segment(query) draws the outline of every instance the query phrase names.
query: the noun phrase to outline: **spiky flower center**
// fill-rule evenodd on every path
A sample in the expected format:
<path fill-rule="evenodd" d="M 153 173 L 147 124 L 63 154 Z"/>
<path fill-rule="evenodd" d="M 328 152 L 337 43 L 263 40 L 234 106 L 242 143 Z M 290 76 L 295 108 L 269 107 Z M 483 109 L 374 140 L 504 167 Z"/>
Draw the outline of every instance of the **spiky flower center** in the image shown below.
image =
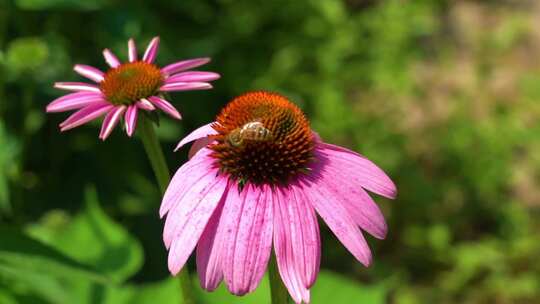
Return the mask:
<path fill-rule="evenodd" d="M 100 83 L 100 87 L 107 100 L 113 104 L 118 105 L 130 105 L 136 102 L 142 98 L 146 98 L 156 94 L 163 81 L 163 77 L 159 68 L 151 63 L 140 61 L 121 64 L 115 68 L 110 69 L 105 75 L 104 80 Z"/>
<path fill-rule="evenodd" d="M 259 91 L 257 92 L 250 92 L 233 99 L 222 111 L 218 116 L 214 128 L 219 133 L 214 136 L 217 143 L 210 147 L 214 151 L 212 155 L 217 159 L 220 170 L 228 174 L 242 185 L 247 182 L 258 184 L 265 183 L 269 184 L 286 183 L 289 179 L 306 170 L 313 156 L 314 142 L 309 123 L 300 109 L 283 96 L 273 93 Z"/>

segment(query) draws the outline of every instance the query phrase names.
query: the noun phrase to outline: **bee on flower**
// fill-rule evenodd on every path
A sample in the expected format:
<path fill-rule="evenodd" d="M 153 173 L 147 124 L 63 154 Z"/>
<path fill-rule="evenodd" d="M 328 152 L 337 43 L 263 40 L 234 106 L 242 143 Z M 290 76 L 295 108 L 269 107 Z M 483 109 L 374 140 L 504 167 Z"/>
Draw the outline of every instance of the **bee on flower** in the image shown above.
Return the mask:
<path fill-rule="evenodd" d="M 383 214 L 367 191 L 392 199 L 396 197 L 397 190 L 391 179 L 371 161 L 356 152 L 324 142 L 310 127 L 308 120 L 297 106 L 281 95 L 262 91 L 245 93 L 232 100 L 217 117 L 216 121 L 201 127 L 182 139 L 177 148 L 195 140 L 190 151 L 190 160 L 179 168 L 169 185 L 161 204 L 160 217 L 166 216 L 163 235 L 165 245 L 169 252 L 168 265 L 171 273 L 176 274 L 183 268 L 189 256 L 195 250 L 200 283 L 207 290 L 212 291 L 224 280 L 230 293 L 241 295 L 251 292 L 258 286 L 267 268 L 273 247 L 280 276 L 294 301 L 298 303 L 310 301 L 310 287 L 315 283 L 319 270 L 321 247 L 317 213 L 358 261 L 367 266 L 371 263 L 372 256 L 362 230 L 380 239 L 385 239 L 387 227 Z"/>

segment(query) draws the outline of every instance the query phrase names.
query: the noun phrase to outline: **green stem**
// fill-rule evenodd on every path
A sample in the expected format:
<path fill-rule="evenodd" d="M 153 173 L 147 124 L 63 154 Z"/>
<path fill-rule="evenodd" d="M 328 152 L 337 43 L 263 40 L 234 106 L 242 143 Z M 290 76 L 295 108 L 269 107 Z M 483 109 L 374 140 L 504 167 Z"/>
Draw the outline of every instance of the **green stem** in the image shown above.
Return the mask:
<path fill-rule="evenodd" d="M 151 121 L 143 115 L 140 116 L 139 123 L 140 137 L 158 182 L 159 187 L 162 194 L 165 192 L 170 179 L 169 171 L 166 163 L 165 158 Z M 186 265 L 178 275 L 178 276 L 183 297 L 183 304 L 195 304 L 195 299 L 193 293 L 193 288 L 189 273 Z"/>
<path fill-rule="evenodd" d="M 271 293 L 271 304 L 285 304 L 289 303 L 289 297 L 288 292 L 281 280 L 277 267 L 276 261 L 274 256 L 272 256 L 269 267 L 269 277 Z"/>
<path fill-rule="evenodd" d="M 139 120 L 139 124 L 140 136 L 144 146 L 146 152 L 151 164 L 153 170 L 156 176 L 159 187 L 162 194 L 164 193 L 169 182 L 170 178 L 169 172 L 164 155 L 158 140 L 153 126 L 151 121 L 146 117 L 142 115 Z"/>

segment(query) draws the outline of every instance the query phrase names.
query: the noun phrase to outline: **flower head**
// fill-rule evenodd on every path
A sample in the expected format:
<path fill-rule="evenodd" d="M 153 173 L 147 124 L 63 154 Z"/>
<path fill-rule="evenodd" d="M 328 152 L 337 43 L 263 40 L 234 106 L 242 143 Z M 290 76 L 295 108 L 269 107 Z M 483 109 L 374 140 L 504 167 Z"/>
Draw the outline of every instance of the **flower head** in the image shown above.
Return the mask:
<path fill-rule="evenodd" d="M 46 112 L 61 112 L 73 110 L 78 110 L 59 125 L 62 132 L 74 128 L 105 115 L 99 137 L 103 140 L 107 138 L 123 116 L 126 132 L 130 136 L 134 133 L 139 110 L 152 111 L 158 108 L 174 118 L 181 119 L 180 113 L 161 94 L 165 92 L 172 91 L 201 90 L 213 88 L 208 82 L 220 78 L 218 73 L 187 70 L 209 63 L 210 58 L 199 58 L 181 61 L 160 68 L 154 64 L 159 44 L 159 38 L 155 37 L 150 42 L 141 60 L 138 60 L 136 47 L 133 39 L 128 40 L 128 62 L 122 64 L 108 48 L 103 51 L 104 58 L 111 68 L 105 73 L 93 67 L 79 64 L 74 66 L 75 72 L 97 83 L 91 84 L 76 82 L 59 82 L 54 84 L 56 88 L 75 92 L 61 97 L 50 103 L 46 108 Z"/>
<path fill-rule="evenodd" d="M 194 140 L 190 153 L 191 159 L 177 171 L 166 192 L 160 210 L 160 216 L 167 216 L 164 229 L 164 242 L 169 252 L 168 269 L 174 274 L 179 272 L 196 246 L 197 266 L 201 284 L 206 290 L 214 290 L 224 278 L 230 293 L 242 295 L 255 289 L 264 275 L 273 246 L 280 275 L 295 303 L 310 302 L 309 288 L 314 284 L 319 270 L 321 245 L 316 214 L 320 216 L 346 248 L 366 267 L 371 263 L 371 252 L 361 230 L 381 239 L 386 237 L 387 227 L 382 213 L 367 191 L 394 199 L 397 192 L 395 185 L 383 171 L 366 158 L 350 150 L 323 142 L 310 128 L 309 123 L 301 111 L 284 96 L 266 92 L 250 92 L 234 99 L 227 105 L 214 122 L 197 129 L 179 143 L 178 148 Z"/>

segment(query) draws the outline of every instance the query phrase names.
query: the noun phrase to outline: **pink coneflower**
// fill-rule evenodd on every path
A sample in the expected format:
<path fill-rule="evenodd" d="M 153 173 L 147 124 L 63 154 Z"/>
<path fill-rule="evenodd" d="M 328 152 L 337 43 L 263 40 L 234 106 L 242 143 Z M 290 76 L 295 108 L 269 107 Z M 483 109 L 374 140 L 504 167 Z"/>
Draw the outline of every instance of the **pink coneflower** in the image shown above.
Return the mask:
<path fill-rule="evenodd" d="M 181 61 L 168 65 L 161 69 L 154 64 L 159 45 L 159 37 L 155 37 L 150 42 L 141 60 L 138 60 L 136 47 L 133 39 L 128 40 L 128 62 L 122 64 L 108 48 L 103 51 L 104 58 L 110 67 L 105 73 L 93 67 L 80 64 L 74 65 L 74 70 L 79 74 L 97 83 L 91 84 L 79 82 L 58 82 L 53 85 L 57 88 L 76 92 L 61 97 L 50 103 L 46 108 L 46 112 L 61 112 L 73 110 L 79 110 L 59 125 L 62 132 L 79 126 L 102 116 L 106 114 L 99 137 L 104 140 L 108 137 L 121 118 L 124 117 L 126 132 L 130 137 L 136 128 L 138 110 L 154 111 L 157 107 L 174 118 L 181 119 L 180 113 L 160 94 L 164 92 L 209 89 L 213 87 L 207 82 L 220 78 L 219 74 L 211 72 L 195 71 L 185 71 L 205 64 L 209 62 L 210 58 L 199 58 Z"/>
<path fill-rule="evenodd" d="M 350 150 L 323 142 L 310 128 L 309 123 L 299 108 L 281 95 L 265 92 L 250 92 L 234 99 L 224 108 L 215 121 L 196 130 L 181 141 L 178 148 L 189 142 L 196 140 L 190 153 L 193 157 L 177 171 L 164 196 L 160 210 L 160 217 L 167 215 L 163 236 L 165 245 L 169 251 L 168 266 L 172 274 L 178 273 L 196 246 L 197 266 L 201 285 L 208 291 L 214 290 L 224 278 L 230 293 L 242 295 L 254 290 L 265 273 L 273 245 L 280 275 L 295 303 L 310 302 L 309 289 L 315 282 L 319 269 L 321 249 L 317 213 L 354 257 L 367 267 L 371 262 L 371 252 L 362 234 L 361 229 L 380 239 L 386 238 L 387 228 L 383 215 L 366 190 L 394 199 L 397 191 L 394 184 L 384 172 L 368 159 Z"/>

